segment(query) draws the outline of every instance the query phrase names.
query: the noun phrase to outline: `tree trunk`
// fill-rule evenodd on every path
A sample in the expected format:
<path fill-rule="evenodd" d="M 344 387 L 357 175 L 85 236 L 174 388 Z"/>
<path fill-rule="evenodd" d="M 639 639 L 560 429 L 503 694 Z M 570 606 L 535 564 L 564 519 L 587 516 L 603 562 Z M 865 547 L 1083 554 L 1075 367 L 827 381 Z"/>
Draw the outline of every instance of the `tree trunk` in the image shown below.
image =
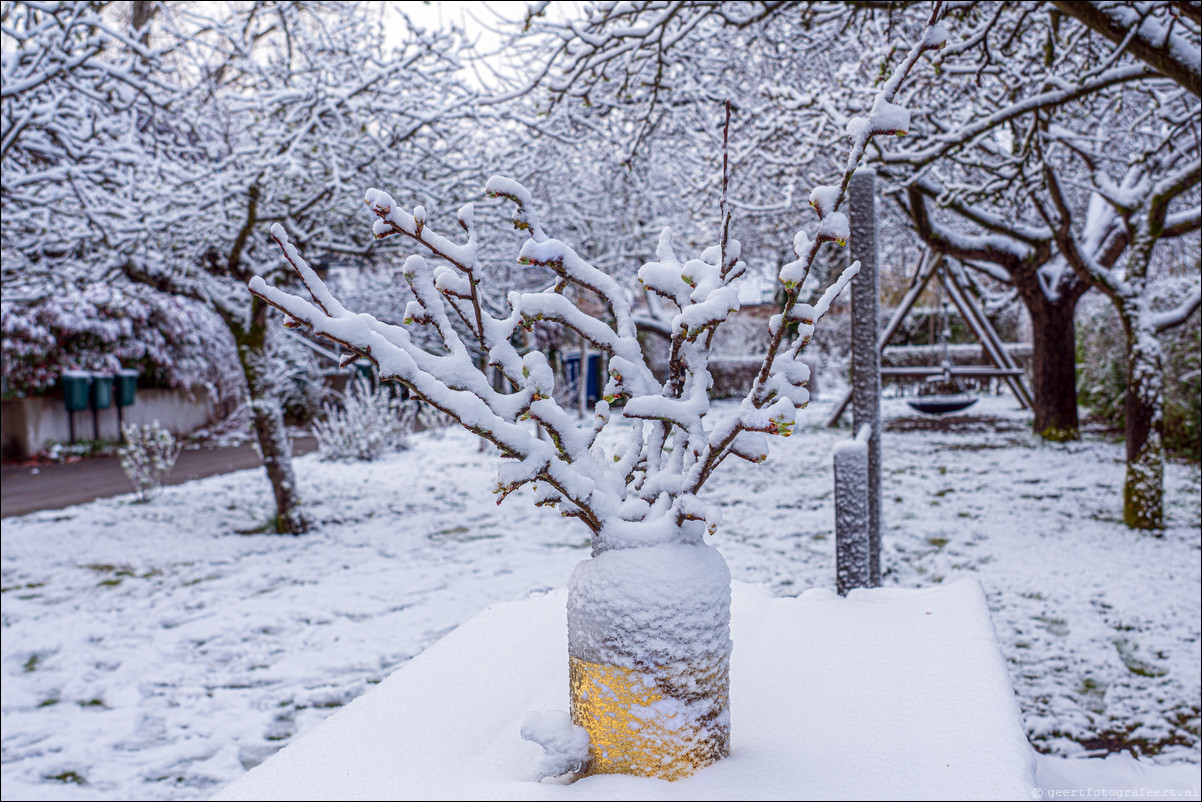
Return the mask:
<path fill-rule="evenodd" d="M 273 492 L 276 506 L 275 529 L 277 533 L 298 535 L 309 530 L 309 522 L 300 509 L 300 501 L 291 461 L 291 451 L 287 438 L 282 409 L 276 393 L 268 380 L 265 359 L 268 306 L 257 297 L 252 300 L 251 324 L 245 329 L 227 320 L 235 338 L 240 361 L 247 383 L 252 420 L 263 461 Z"/>
<path fill-rule="evenodd" d="M 1059 442 L 1079 439 L 1076 379 L 1076 350 L 1074 316 L 1076 304 L 1090 285 L 1074 276 L 1071 272 L 1063 273 L 1053 287 L 1054 301 L 1049 298 L 1039 271 L 1052 257 L 1051 241 L 1041 242 L 1025 259 L 1002 247 L 991 247 L 987 241 L 967 247 L 959 243 L 943 229 L 933 225 L 927 213 L 924 189 L 911 184 L 905 209 L 920 237 L 929 246 L 940 252 L 962 260 L 976 260 L 996 264 L 1009 275 L 1031 317 L 1033 337 L 1032 359 L 1033 429 L 1043 438 Z"/>
<path fill-rule="evenodd" d="M 621 773 L 675 780 L 729 755 L 730 573 L 719 552 L 703 545 L 665 545 L 605 551 L 577 566 L 568 584 L 569 671 L 572 721 L 590 733 L 590 758 L 586 774 Z"/>
<path fill-rule="evenodd" d="M 156 4 L 148 0 L 136 0 L 132 3 L 131 26 L 135 32 L 139 32 L 139 42 L 144 46 L 149 47 L 151 33 L 149 24 L 155 15 L 157 8 Z"/>
<path fill-rule="evenodd" d="M 1045 439 L 1060 442 L 1079 439 L 1076 376 L 1076 351 L 1074 313 L 1079 292 L 1062 295 L 1054 302 L 1049 300 L 1038 280 L 1015 283 L 1031 317 L 1033 336 L 1032 361 L 1032 386 L 1034 405 L 1034 431 Z"/>
<path fill-rule="evenodd" d="M 1123 496 L 1124 523 L 1131 528 L 1149 530 L 1163 529 L 1163 482 L 1164 464 L 1163 441 L 1163 400 L 1161 352 L 1159 343 L 1142 309 L 1120 310 L 1126 335 L 1126 351 L 1128 373 L 1125 412 L 1126 469 Z M 1137 299 L 1133 306 L 1141 304 Z"/>

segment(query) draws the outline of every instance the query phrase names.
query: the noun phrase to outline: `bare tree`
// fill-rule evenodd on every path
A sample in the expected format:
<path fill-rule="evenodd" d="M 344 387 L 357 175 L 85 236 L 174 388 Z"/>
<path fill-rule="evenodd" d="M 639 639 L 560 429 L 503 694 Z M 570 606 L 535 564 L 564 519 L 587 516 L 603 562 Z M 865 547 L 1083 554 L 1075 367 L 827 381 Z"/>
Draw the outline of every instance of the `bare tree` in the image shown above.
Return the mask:
<path fill-rule="evenodd" d="M 365 259 L 377 249 L 356 223 L 367 211 L 349 200 L 352 182 L 421 175 L 426 185 L 446 189 L 462 178 L 457 154 L 470 128 L 452 123 L 474 112 L 457 77 L 460 43 L 454 36 L 409 28 L 394 51 L 385 41 L 384 7 L 359 4 L 264 2 L 157 6 L 152 19 L 142 6 L 131 10 L 150 24 L 138 30 L 108 22 L 85 4 L 21 4 L 21 49 L 11 58 L 5 47 L 5 142 L 20 142 L 4 159 L 4 238 L 6 271 L 14 253 L 21 278 L 42 282 L 55 275 L 122 276 L 164 292 L 196 299 L 219 315 L 235 344 L 249 396 L 252 421 L 275 498 L 277 531 L 296 534 L 308 529 L 291 466 L 278 389 L 267 361 L 269 306 L 241 290 L 253 275 L 287 281 L 265 228 L 279 222 L 312 253 L 328 261 Z M 10 82 L 8 75 L 30 75 L 24 83 Z"/>
<path fill-rule="evenodd" d="M 917 109 L 909 134 L 897 147 L 872 146 L 869 156 L 894 186 L 894 197 L 924 243 L 975 268 L 984 280 L 1013 287 L 1032 317 L 1035 431 L 1054 441 L 1078 437 L 1073 314 L 1079 297 L 1093 286 L 1115 286 L 1114 278 L 1147 274 L 1164 239 L 1198 235 L 1197 173 L 1188 167 L 1198 150 L 1198 16 L 1197 3 L 961 3 L 950 12 L 957 23 L 957 39 L 924 68 L 942 79 L 914 82 L 902 101 Z M 634 148 L 699 102 L 712 77 L 743 67 L 759 75 L 768 61 L 777 74 L 831 73 L 839 80 L 794 86 L 767 82 L 735 95 L 736 103 L 755 108 L 757 156 L 784 164 L 788 152 L 773 149 L 773 134 L 793 143 L 796 113 L 824 113 L 838 127 L 864 102 L 855 92 L 837 92 L 831 86 L 870 86 L 897 56 L 884 33 L 918 27 L 925 12 L 920 4 L 667 3 L 650 1 L 597 4 L 581 20 L 555 24 L 536 5 L 527 23 L 537 34 L 538 70 L 514 95 L 546 86 L 557 104 L 574 97 L 605 113 L 624 108 L 637 122 L 629 136 Z M 1150 513 L 1127 518 L 1135 526 L 1158 526 L 1159 504 L 1134 486 L 1158 485 L 1159 470 L 1131 463 L 1127 495 Z M 1130 458 L 1159 453 L 1138 430 L 1129 430 Z M 1132 398 L 1148 398 L 1155 389 L 1137 387 L 1147 367 L 1132 369 Z M 1153 406 L 1131 411 L 1156 440 Z M 1119 297 L 1144 296 L 1141 279 L 1126 282 Z M 1149 193 L 1161 179 L 1174 188 L 1156 204 Z M 1121 204 L 1107 203 L 1111 186 L 1125 187 Z M 729 91 L 739 93 L 738 79 L 725 78 Z"/>
<path fill-rule="evenodd" d="M 548 276 L 551 286 L 536 292 L 510 292 L 497 315 L 481 299 L 488 279 L 474 207 L 464 206 L 457 219 L 467 238 L 457 242 L 439 233 L 421 207 L 408 211 L 384 191 L 368 189 L 364 200 L 377 216 L 375 236 L 408 238 L 439 261 L 436 267 L 417 254 L 405 261 L 404 274 L 414 296 L 401 327 L 346 309 L 278 225 L 272 231 L 307 291 L 308 299 L 255 277 L 250 292 L 287 313 L 287 324 L 311 330 L 378 364 L 382 378 L 404 382 L 417 396 L 497 447 L 503 459 L 496 491 L 502 499 L 522 486 L 533 485 L 536 504 L 553 506 L 589 528 L 594 557 L 578 566 L 569 585 L 568 615 L 573 717 L 593 737 L 592 769 L 677 778 L 728 754 L 729 573 L 721 557 L 702 538 L 720 525 L 719 510 L 698 496 L 703 485 L 729 456 L 760 463 L 768 456 L 768 435 L 789 435 L 798 409 L 807 403 L 809 370 L 800 357 L 822 315 L 859 269 L 851 264 L 813 305 L 797 297 L 824 243 L 847 241 L 849 226 L 843 207 L 849 180 L 873 137 L 906 128 L 909 113 L 895 102 L 902 82 L 924 52 L 944 44 L 937 3 L 930 21 L 867 111 L 850 126 L 850 151 L 834 183 L 816 187 L 809 195 L 820 221 L 792 238 L 796 257 L 778 271 L 788 299 L 766 333 L 766 353 L 753 386 L 734 411 L 711 410 L 709 363 L 715 332 L 740 305 L 734 284 L 746 270 L 741 243 L 729 236 L 729 214 L 721 202 L 724 224 L 717 241 L 694 258 L 683 258 L 669 228 L 662 231 L 654 260 L 639 268 L 639 282 L 674 307 L 664 379 L 657 378 L 638 338 L 629 296 L 617 282 L 544 228 L 530 192 L 514 180 L 493 176 L 486 192 L 514 203 L 513 225 L 527 234 L 517 261 Z M 556 402 L 556 378 L 544 353 L 526 343 L 525 333 L 548 320 L 572 332 L 608 359 L 609 378 L 593 418 L 580 424 L 572 409 Z M 638 732 L 624 727 L 604 695 L 580 691 L 594 683 L 627 683 L 636 700 L 644 687 L 673 698 L 671 725 L 643 711 Z M 465 340 L 470 338 L 507 385 L 498 391 Z M 423 348 L 411 333 L 424 328 L 438 333 L 439 348 Z M 550 442 L 535 435 L 535 424 L 550 434 Z"/>

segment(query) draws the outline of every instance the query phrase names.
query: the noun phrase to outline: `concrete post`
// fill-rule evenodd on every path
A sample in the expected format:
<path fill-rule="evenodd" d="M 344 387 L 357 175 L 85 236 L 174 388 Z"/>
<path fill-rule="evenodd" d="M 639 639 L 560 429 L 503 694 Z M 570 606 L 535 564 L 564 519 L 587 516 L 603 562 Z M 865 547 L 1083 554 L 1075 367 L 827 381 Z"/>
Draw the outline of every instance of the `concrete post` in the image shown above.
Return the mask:
<path fill-rule="evenodd" d="M 861 262 L 860 272 L 852 282 L 851 350 L 853 430 L 859 432 L 865 426 L 871 427 L 867 447 L 867 473 L 869 568 L 866 587 L 880 587 L 880 518 L 881 496 L 880 473 L 880 403 L 881 389 L 880 356 L 877 344 L 879 324 L 879 285 L 877 255 L 876 174 L 871 169 L 860 169 L 853 174 L 848 188 L 850 235 L 850 258 Z"/>
<path fill-rule="evenodd" d="M 870 579 L 870 567 L 868 445 L 872 432 L 866 425 L 855 438 L 837 444 L 834 451 L 835 511 L 837 592 L 844 596 L 853 588 L 874 586 Z"/>

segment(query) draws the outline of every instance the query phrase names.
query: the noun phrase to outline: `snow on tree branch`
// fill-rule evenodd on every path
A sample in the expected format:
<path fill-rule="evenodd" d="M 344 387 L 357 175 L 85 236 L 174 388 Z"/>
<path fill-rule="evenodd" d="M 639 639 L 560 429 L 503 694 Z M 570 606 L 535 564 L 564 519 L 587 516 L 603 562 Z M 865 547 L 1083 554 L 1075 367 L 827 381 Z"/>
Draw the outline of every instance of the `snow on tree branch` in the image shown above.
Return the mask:
<path fill-rule="evenodd" d="M 1189 318 L 1202 304 L 1202 291 L 1195 290 L 1192 295 L 1184 300 L 1175 308 L 1166 312 L 1152 316 L 1151 323 L 1155 331 L 1159 334 L 1186 322 Z"/>
<path fill-rule="evenodd" d="M 1181 32 L 1181 26 L 1192 22 L 1195 33 L 1198 27 L 1197 3 L 1192 3 L 1193 15 L 1188 13 L 1189 4 L 1141 4 L 1134 6 L 1110 2 L 1054 2 L 1055 7 L 1065 14 L 1072 16 L 1184 87 L 1196 97 L 1202 97 L 1202 60 L 1195 42 Z M 1186 9 L 1188 22 L 1180 18 L 1182 7 Z"/>
<path fill-rule="evenodd" d="M 645 288 L 674 303 L 667 374 L 658 380 L 641 348 L 627 296 L 616 282 L 543 226 L 527 188 L 508 178 L 492 177 L 485 192 L 514 203 L 513 225 L 527 235 L 516 260 L 530 269 L 551 271 L 556 281 L 543 291 L 510 292 L 494 314 L 481 300 L 488 283 L 472 206 L 464 206 L 457 218 L 467 238 L 455 240 L 435 230 L 420 205 L 408 212 L 383 190 L 368 189 L 364 201 L 376 215 L 375 236 L 404 235 L 446 264 L 434 266 L 416 254 L 405 260 L 404 275 L 414 296 L 401 327 L 344 309 L 277 224 L 271 232 L 309 292 L 311 301 L 254 277 L 249 290 L 288 315 L 289 325 L 303 326 L 377 363 L 382 379 L 402 381 L 418 396 L 498 447 L 504 459 L 496 492 L 502 498 L 523 485 L 534 484 L 537 503 L 559 506 L 563 515 L 578 517 L 593 531 L 595 551 L 672 542 L 695 542 L 719 525 L 719 511 L 696 495 L 724 458 L 732 455 L 758 462 L 768 457 L 766 435 L 789 435 L 798 408 L 808 403 L 808 367 L 798 359 L 823 314 L 858 270 L 858 262 L 846 268 L 816 304 L 799 303 L 798 292 L 824 242 L 845 242 L 849 224 L 840 209 L 849 180 L 872 137 L 905 131 L 909 113 L 894 102 L 900 85 L 923 52 L 940 47 L 946 39 L 936 6 L 928 25 L 877 97 L 868 115 L 849 123 L 850 152 L 837 184 L 814 188 L 810 201 L 820 217 L 816 229 L 798 232 L 793 242 L 797 258 L 779 270 L 788 297 L 781 313 L 770 322 L 768 350 L 754 385 L 735 412 L 711 411 L 709 362 L 712 334 L 740 305 L 733 283 L 743 274 L 739 241 L 711 246 L 692 259 L 679 254 L 668 228 L 661 235 L 655 258 L 638 272 Z M 554 321 L 576 332 L 608 357 L 609 377 L 593 420 L 582 425 L 555 398 L 556 377 L 544 352 L 528 346 L 531 330 L 538 321 Z M 497 391 L 473 354 L 478 351 L 507 379 L 507 391 Z M 422 347 L 413 331 L 433 330 L 441 348 Z M 466 323 L 474 343 L 467 343 L 452 322 L 454 315 Z M 550 434 L 550 443 L 538 437 L 532 422 Z"/>

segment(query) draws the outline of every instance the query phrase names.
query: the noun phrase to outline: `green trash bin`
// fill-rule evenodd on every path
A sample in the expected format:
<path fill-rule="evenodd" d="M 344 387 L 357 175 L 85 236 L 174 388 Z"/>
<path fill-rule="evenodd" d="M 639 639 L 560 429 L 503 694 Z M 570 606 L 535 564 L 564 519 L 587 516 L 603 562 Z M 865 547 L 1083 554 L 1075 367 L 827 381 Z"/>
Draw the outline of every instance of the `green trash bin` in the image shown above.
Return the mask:
<path fill-rule="evenodd" d="M 129 369 L 122 369 L 117 372 L 115 379 L 115 402 L 119 408 L 135 405 L 136 397 L 137 381 L 140 374 L 135 370 Z"/>
<path fill-rule="evenodd" d="M 113 374 L 104 372 L 93 372 L 92 377 L 92 382 L 90 390 L 90 396 L 93 424 L 93 436 L 96 441 L 101 439 L 99 412 L 112 406 L 114 385 Z"/>
<path fill-rule="evenodd" d="M 61 384 L 66 408 L 69 413 L 88 409 L 90 401 L 90 389 L 92 382 L 92 374 L 82 371 L 65 371 L 61 377 Z"/>
<path fill-rule="evenodd" d="M 375 387 L 375 366 L 370 360 L 356 360 L 353 364 L 359 378 L 363 379 L 370 386 Z"/>
<path fill-rule="evenodd" d="M 93 410 L 101 410 L 109 408 L 113 401 L 113 374 L 97 372 L 92 374 L 93 380 L 91 385 L 90 402 Z"/>

